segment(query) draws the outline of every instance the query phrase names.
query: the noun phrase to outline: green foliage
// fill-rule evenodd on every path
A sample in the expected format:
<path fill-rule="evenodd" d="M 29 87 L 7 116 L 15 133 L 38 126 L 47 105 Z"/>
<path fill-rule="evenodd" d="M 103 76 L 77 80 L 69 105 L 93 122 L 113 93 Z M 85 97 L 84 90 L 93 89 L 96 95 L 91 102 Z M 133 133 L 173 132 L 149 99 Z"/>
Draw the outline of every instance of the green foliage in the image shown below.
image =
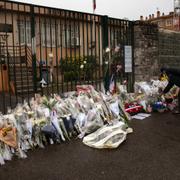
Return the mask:
<path fill-rule="evenodd" d="M 79 76 L 78 72 L 76 71 L 66 71 L 68 72 L 64 72 L 64 81 L 67 81 L 65 82 L 70 81 L 77 81 Z"/>
<path fill-rule="evenodd" d="M 60 60 L 60 67 L 61 71 L 64 75 L 64 81 L 70 81 L 85 80 L 89 80 L 93 79 L 93 72 L 96 72 L 97 65 L 96 58 L 95 56 L 85 56 L 83 57 L 78 57 L 80 58 L 74 57 L 68 57 Z"/>
<path fill-rule="evenodd" d="M 43 102 L 42 102 L 44 106 L 51 110 L 53 110 L 53 109 L 57 102 L 55 99 L 46 97 L 45 95 L 43 98 Z"/>

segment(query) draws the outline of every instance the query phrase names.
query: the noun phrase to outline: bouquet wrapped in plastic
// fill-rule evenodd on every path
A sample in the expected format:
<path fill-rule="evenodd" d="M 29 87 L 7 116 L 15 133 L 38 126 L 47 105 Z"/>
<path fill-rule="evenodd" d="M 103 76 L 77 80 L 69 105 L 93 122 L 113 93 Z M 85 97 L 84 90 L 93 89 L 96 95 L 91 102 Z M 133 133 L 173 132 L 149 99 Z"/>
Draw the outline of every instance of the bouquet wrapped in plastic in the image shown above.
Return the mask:
<path fill-rule="evenodd" d="M 127 134 L 128 133 L 132 132 L 132 129 L 128 128 L 123 122 L 117 122 L 113 124 L 108 124 L 99 129 L 95 132 L 89 135 L 88 135 L 83 138 L 83 143 L 88 146 L 95 148 L 101 149 L 106 148 L 116 148 L 124 141 L 125 141 Z"/>

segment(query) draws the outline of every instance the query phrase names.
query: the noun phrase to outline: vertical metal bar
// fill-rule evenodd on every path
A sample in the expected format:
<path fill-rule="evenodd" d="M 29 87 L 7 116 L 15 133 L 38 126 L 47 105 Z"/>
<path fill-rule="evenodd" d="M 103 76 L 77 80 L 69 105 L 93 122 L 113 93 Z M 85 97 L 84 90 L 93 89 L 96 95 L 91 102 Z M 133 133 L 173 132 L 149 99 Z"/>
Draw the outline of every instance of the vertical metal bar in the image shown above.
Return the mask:
<path fill-rule="evenodd" d="M 94 44 L 95 52 L 94 56 L 95 60 L 95 81 L 96 89 L 98 89 L 98 85 L 99 81 L 97 80 L 100 80 L 96 77 L 98 77 L 97 74 L 98 70 L 97 72 L 97 39 L 96 24 L 96 15 L 94 15 L 94 28 L 93 26 L 94 30 L 93 28 L 95 38 L 94 36 Z"/>
<path fill-rule="evenodd" d="M 69 12 L 69 32 L 70 38 L 68 44 L 68 48 L 70 48 L 70 62 L 67 63 L 70 63 L 70 68 L 71 66 L 70 70 L 69 74 L 70 72 L 70 82 L 71 86 L 70 90 L 72 91 L 73 87 L 73 83 L 72 82 L 74 77 L 72 77 L 72 71 L 73 73 L 72 68 L 72 48 L 74 48 L 74 44 L 72 47 L 73 40 L 72 39 L 72 25 L 71 16 L 71 12 Z M 69 89 L 68 90 L 69 92 Z"/>
<path fill-rule="evenodd" d="M 77 13 L 73 13 L 73 31 L 74 37 L 73 41 L 74 45 L 74 52 L 73 65 L 75 69 L 74 72 L 74 74 L 73 74 L 75 78 L 74 81 L 75 88 L 77 84 L 77 59 L 76 55 L 77 45 L 76 41 L 77 37 L 77 31 L 76 26 L 77 28 L 76 23 L 76 18 L 79 23 L 79 19 L 77 19 Z"/>
<path fill-rule="evenodd" d="M 88 57 L 90 62 L 89 62 L 91 68 L 88 69 L 89 73 L 88 71 L 88 76 L 90 77 L 87 77 L 89 81 L 89 78 L 92 85 L 94 84 L 93 80 L 94 82 L 93 73 L 94 75 L 94 70 L 91 66 L 93 66 L 93 42 L 94 44 L 93 39 L 93 22 L 92 15 L 90 15 L 90 38 L 91 46 L 90 44 L 91 49 L 90 53 L 91 51 L 91 53 L 90 57 Z"/>
<path fill-rule="evenodd" d="M 102 19 L 102 35 L 103 45 L 103 49 L 104 49 L 109 46 L 107 45 L 109 44 L 108 41 L 108 16 L 103 16 Z"/>
<path fill-rule="evenodd" d="M 64 26 L 65 36 L 65 54 L 66 68 L 69 62 L 68 63 L 68 58 L 67 45 L 67 31 L 68 29 L 67 28 L 69 24 L 69 22 L 67 22 L 67 15 L 68 15 L 70 14 L 66 11 L 64 11 L 65 15 L 65 22 Z M 68 87 L 69 80 L 66 81 L 66 84 L 67 92 L 69 88 Z"/>
<path fill-rule="evenodd" d="M 110 18 L 108 19 L 108 23 L 109 27 L 108 25 L 109 35 L 109 45 L 110 47 L 108 48 L 112 49 L 112 22 Z M 111 57 L 112 55 L 112 50 L 110 53 Z"/>
<path fill-rule="evenodd" d="M 60 37 L 58 35 L 58 30 L 57 17 L 55 19 L 55 46 L 56 50 L 55 51 L 56 55 L 55 59 L 56 57 L 56 85 L 57 93 L 59 93 L 59 70 L 58 55 L 58 42 L 60 41 L 58 41 Z M 55 15 L 57 16 L 56 13 Z"/>
<path fill-rule="evenodd" d="M 29 72 L 29 68 L 27 62 L 28 60 L 27 57 L 28 59 L 27 54 L 27 46 L 28 48 L 27 43 L 28 43 L 27 40 L 27 31 L 26 33 L 27 26 L 27 22 L 26 15 L 24 15 L 25 29 L 25 48 L 24 46 L 25 50 L 25 59 L 26 63 L 25 61 L 26 70 L 26 74 L 27 86 L 23 87 L 26 88 L 27 88 L 28 94 L 28 103 L 29 101 L 29 78 L 28 74 Z M 26 11 L 25 6 L 24 4 L 24 11 Z"/>
<path fill-rule="evenodd" d="M 121 39 L 122 37 L 122 58 L 123 62 L 122 60 L 124 72 L 123 73 L 125 78 L 128 78 L 126 77 L 125 68 L 125 62 L 124 51 L 125 47 L 124 36 L 124 22 L 125 21 L 121 20 L 121 30 L 122 34 L 121 32 L 122 36 Z"/>
<path fill-rule="evenodd" d="M 87 51 L 86 54 L 87 52 L 86 56 L 88 59 L 89 55 L 89 15 L 86 14 L 86 30 L 87 38 L 86 36 L 87 40 L 86 38 Z M 85 82 L 85 85 L 87 80 L 85 79 L 86 77 L 86 73 L 85 71 L 84 74 L 85 72 L 85 74 L 82 75 L 85 77 L 84 79 L 84 84 Z M 89 84 L 89 78 L 87 83 Z M 85 70 L 83 68 L 83 72 Z"/>
<path fill-rule="evenodd" d="M 47 85 L 47 89 L 46 87 L 47 90 L 46 92 L 48 96 L 49 94 L 49 72 L 48 63 L 48 59 L 47 52 L 48 54 L 47 50 L 48 52 L 47 45 L 47 23 L 46 16 L 45 16 L 43 28 L 44 28 L 43 34 L 44 32 L 44 45 L 43 43 L 45 52 L 46 66 L 45 71 L 46 71 Z M 46 8 L 44 8 L 44 14 L 46 14 Z"/>
<path fill-rule="evenodd" d="M 60 64 L 64 64 L 63 53 L 63 36 L 64 38 L 63 33 L 63 25 L 66 25 L 62 23 L 65 23 L 63 22 L 65 21 L 62 22 L 62 11 L 60 11 L 60 53 L 61 51 L 60 60 Z M 63 78 L 64 74 L 64 70 L 62 69 L 61 70 L 61 80 L 62 78 L 61 86 L 62 94 L 64 91 L 64 76 Z M 60 67 L 62 68 L 62 66 Z"/>
<path fill-rule="evenodd" d="M 120 44 L 119 42 L 120 50 L 120 58 L 119 56 L 120 60 L 120 63 L 122 67 L 123 67 L 123 63 L 122 50 L 123 47 L 122 42 L 122 33 L 121 24 L 121 20 L 119 20 L 119 24 L 118 22 L 120 33 Z M 124 82 L 123 81 L 123 75 L 124 71 L 123 73 L 123 68 L 122 69 L 120 73 L 120 77 L 121 75 L 120 79 L 120 83 Z"/>
<path fill-rule="evenodd" d="M 128 38 L 127 25 L 127 21 L 124 21 L 124 29 L 125 41 L 125 45 L 128 45 Z M 130 75 L 132 74 L 128 73 L 127 74 L 127 83 L 128 81 L 127 86 L 127 91 L 130 92 L 131 80 Z"/>
<path fill-rule="evenodd" d="M 103 17 L 98 16 L 98 48 L 99 52 L 98 50 L 99 56 L 98 54 L 99 62 L 98 60 L 99 66 L 99 80 L 101 80 L 99 84 L 99 90 L 101 90 L 101 86 L 102 76 L 102 70 L 101 55 L 101 51 L 103 51 L 103 49 L 101 49 L 101 43 L 102 45 L 101 36 L 101 24 L 102 20 L 100 19 Z"/>
<path fill-rule="evenodd" d="M 85 48 L 85 42 L 86 44 L 85 37 L 85 22 L 86 18 L 85 14 L 81 14 L 82 16 L 82 33 L 83 31 L 82 38 L 82 47 L 83 45 L 82 49 L 83 47 L 82 59 L 86 58 L 85 57 L 85 52 L 87 47 L 88 49 L 87 45 Z M 79 69 L 79 82 L 81 85 L 81 74 L 82 76 L 80 68 Z M 78 67 L 80 67 L 80 59 L 78 62 L 78 64 L 79 62 Z"/>
<path fill-rule="evenodd" d="M 118 37 L 117 46 L 119 46 L 121 41 L 121 33 L 120 24 L 120 20 L 119 19 L 115 20 L 117 21 L 117 25 L 118 33 Z"/>
<path fill-rule="evenodd" d="M 2 101 L 3 107 L 2 108 L 2 112 L 5 113 L 6 104 L 5 101 L 5 93 L 4 80 L 3 67 L 2 59 L 0 59 L 1 61 L 0 66 L 1 70 L 0 74 L 1 72 L 1 79 L 2 91 L 1 95 L 2 93 Z M 0 46 L 1 50 L 0 48 L 1 52 L 3 50 L 2 47 L 3 48 L 1 43 L 2 43 L 0 38 L 0 45 L 1 47 Z"/>
<path fill-rule="evenodd" d="M 37 93 L 37 71 L 36 67 L 37 69 L 36 64 L 36 45 L 35 30 L 35 21 L 34 6 L 32 5 L 30 6 L 31 16 L 31 37 L 32 43 L 31 41 L 32 49 L 32 60 L 33 76 L 33 81 L 34 89 L 34 93 Z"/>
<path fill-rule="evenodd" d="M 14 31 L 15 33 L 14 28 L 14 14 L 12 10 L 11 13 L 11 21 L 13 30 L 12 37 L 12 41 L 13 55 L 13 78 L 14 84 L 13 82 L 15 93 L 15 104 L 13 104 L 13 106 L 17 104 L 18 102 L 17 92 L 17 88 L 15 87 L 17 87 L 16 80 L 16 69 L 15 54 L 15 50 L 16 52 L 15 47 L 15 42 Z M 13 9 L 13 2 L 11 5 L 11 9 Z"/>
<path fill-rule="evenodd" d="M 133 22 L 129 22 L 129 24 L 130 28 L 129 26 L 130 30 L 131 41 L 132 51 L 132 81 L 131 92 L 134 92 L 134 88 L 135 78 L 135 69 L 134 54 L 134 23 Z"/>
<path fill-rule="evenodd" d="M 8 80 L 8 86 L 9 96 L 10 104 L 9 104 L 11 108 L 12 106 L 11 98 L 10 87 L 10 74 L 9 70 L 10 72 L 9 59 L 9 54 L 8 50 L 9 48 L 8 44 L 8 40 L 6 37 L 6 51 L 7 61 L 7 65 L 8 69 L 7 67 L 8 77 L 7 76 Z M 5 10 L 5 24 L 7 24 L 7 14 Z M 5 35 L 8 37 L 8 35 L 6 31 Z M 6 6 L 6 1 L 5 3 L 5 8 Z"/>
<path fill-rule="evenodd" d="M 115 20 L 113 18 L 113 35 L 114 39 L 113 44 L 113 48 L 115 48 L 116 40 L 117 34 L 116 36 L 116 31 Z"/>
<path fill-rule="evenodd" d="M 123 39 L 124 35 L 123 26 L 123 22 L 124 21 L 120 20 L 120 24 L 121 34 L 121 55 L 120 53 L 121 58 L 121 62 L 123 69 L 122 73 L 123 79 L 126 79 L 125 71 L 125 67 L 124 52 L 124 37 Z"/>
<path fill-rule="evenodd" d="M 84 17 L 83 15 L 83 19 L 81 15 L 83 14 L 78 13 L 78 30 L 77 28 L 78 34 L 78 46 L 79 44 L 78 49 L 79 47 L 78 51 L 79 49 L 78 54 L 79 52 L 78 58 L 78 62 L 76 62 L 78 66 L 79 69 L 79 63 L 81 59 L 81 36 L 85 36 L 84 35 L 84 30 L 83 28 L 83 35 L 81 33 L 81 27 L 82 25 L 83 27 L 84 28 L 84 23 L 83 25 L 82 23 L 84 22 Z M 83 38 L 83 42 L 82 40 L 83 44 L 82 42 L 83 46 L 83 54 L 84 52 L 84 37 Z M 80 76 L 78 73 L 78 78 Z M 81 26 L 80 25 L 80 21 L 81 22 Z M 79 74 L 79 70 L 78 68 L 78 72 Z M 84 53 L 83 56 L 84 58 Z"/>
<path fill-rule="evenodd" d="M 109 38 L 110 42 L 109 45 L 110 43 L 110 47 L 108 48 L 113 49 L 114 47 L 115 38 L 114 25 L 113 21 L 114 23 L 114 21 L 110 18 L 108 19 L 110 23 L 110 40 Z M 110 51 L 110 57 L 114 56 L 113 55 L 113 51 Z M 112 39 L 112 35 L 113 37 L 113 42 Z"/>
<path fill-rule="evenodd" d="M 24 88 L 23 82 L 22 71 L 23 73 L 22 68 L 22 61 L 21 63 L 22 58 L 21 45 L 21 33 L 25 33 L 23 32 L 21 32 L 20 25 L 20 20 L 21 22 L 20 18 L 20 14 L 19 12 L 18 15 L 18 20 L 19 24 L 18 35 L 19 44 L 18 42 L 19 48 L 18 47 L 19 51 L 19 54 L 18 52 L 20 64 L 20 73 L 21 73 L 20 77 L 21 81 L 20 79 L 21 83 L 21 88 L 20 86 L 21 90 L 21 99 L 23 103 L 24 97 L 24 90 L 23 86 Z M 18 11 L 20 12 L 19 5 L 18 3 Z"/>
<path fill-rule="evenodd" d="M 42 77 L 43 69 L 43 62 L 44 60 L 42 58 L 42 36 L 41 38 L 42 34 L 42 32 L 43 20 L 41 23 L 40 9 L 40 7 L 38 7 L 38 12 L 39 16 L 38 20 L 39 18 L 39 46 L 40 50 L 39 48 L 40 54 L 40 59 L 39 66 L 40 80 L 41 82 L 43 75 Z M 44 93 L 44 91 L 42 87 L 41 86 L 41 90 L 42 96 Z"/>
<path fill-rule="evenodd" d="M 108 47 L 109 43 L 108 42 L 109 38 L 108 40 L 108 16 L 103 16 L 101 20 L 102 28 L 102 46 L 103 50 L 107 49 L 105 48 Z M 103 71 L 103 81 L 105 77 L 104 66 L 104 62 L 102 63 L 103 65 L 103 69 L 102 67 Z M 110 63 L 108 63 L 108 66 L 107 73 L 109 73 Z"/>
<path fill-rule="evenodd" d="M 0 81 L 2 88 L 2 94 L 1 92 L 2 96 L 2 101 L 3 107 L 2 108 L 2 112 L 5 113 L 6 105 L 5 90 L 4 83 L 5 85 L 4 80 L 4 76 L 3 72 L 4 68 L 3 70 L 3 62 L 4 64 L 3 59 L 4 58 L 5 61 L 5 57 L 3 57 L 3 48 L 4 48 L 3 45 L 4 47 L 3 41 L 1 36 L 0 39 L 0 53 L 2 53 L 2 57 L 0 59 L 0 67 L 1 73 L 0 71 L 1 75 L 1 83 Z M 5 3 L 4 4 L 5 6 Z"/>
<path fill-rule="evenodd" d="M 123 62 L 122 49 L 123 45 L 122 44 L 122 33 L 121 24 L 121 20 L 118 20 L 119 35 L 120 40 L 119 41 L 119 49 L 120 47 L 119 58 L 120 58 L 119 61 L 120 61 L 120 65 L 123 67 Z M 123 68 L 120 73 L 119 72 L 120 78 L 120 83 L 124 82 L 123 81 L 123 73 L 124 75 Z"/>
<path fill-rule="evenodd" d="M 52 28 L 54 28 L 54 25 L 52 25 L 51 9 L 48 9 L 50 14 L 49 24 L 50 23 L 49 25 L 51 26 L 49 26 L 50 30 L 50 51 L 53 55 L 53 52 L 54 45 L 52 41 L 53 41 Z M 51 82 L 51 94 L 54 94 L 54 89 L 53 84 L 54 84 L 53 80 L 53 76 L 54 62 L 54 55 L 52 58 L 52 60 L 49 56 L 50 68 L 50 73 L 51 79 L 50 77 L 51 81 L 50 84 Z M 50 62 L 50 58 L 51 60 L 52 62 Z"/>

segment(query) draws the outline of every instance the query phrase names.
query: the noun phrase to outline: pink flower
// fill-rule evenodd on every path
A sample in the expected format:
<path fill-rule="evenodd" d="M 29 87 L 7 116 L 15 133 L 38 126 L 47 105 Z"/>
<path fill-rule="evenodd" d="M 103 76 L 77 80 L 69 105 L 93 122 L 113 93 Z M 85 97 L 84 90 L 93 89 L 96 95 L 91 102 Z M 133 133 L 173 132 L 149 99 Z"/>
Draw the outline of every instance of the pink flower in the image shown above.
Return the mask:
<path fill-rule="evenodd" d="M 116 45 L 115 52 L 119 52 L 120 48 L 121 47 L 117 46 Z"/>
<path fill-rule="evenodd" d="M 119 71 L 122 69 L 122 65 L 118 65 L 116 66 L 117 70 L 116 69 L 117 73 Z"/>
<path fill-rule="evenodd" d="M 127 84 L 127 80 L 124 80 L 123 83 L 125 86 Z"/>

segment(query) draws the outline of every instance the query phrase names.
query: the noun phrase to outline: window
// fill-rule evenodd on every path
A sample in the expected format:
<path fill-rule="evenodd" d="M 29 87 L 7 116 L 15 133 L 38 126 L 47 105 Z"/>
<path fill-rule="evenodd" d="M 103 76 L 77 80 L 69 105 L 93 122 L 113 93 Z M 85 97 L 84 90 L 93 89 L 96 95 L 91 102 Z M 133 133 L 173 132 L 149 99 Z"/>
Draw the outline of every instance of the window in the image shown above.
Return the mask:
<path fill-rule="evenodd" d="M 73 47 L 80 46 L 79 37 L 79 28 L 77 24 L 72 23 L 68 23 L 65 25 L 63 25 L 63 43 L 64 47 Z"/>
<path fill-rule="evenodd" d="M 111 47 L 116 47 L 118 44 L 118 30 L 116 30 L 112 29 L 111 34 Z"/>
<path fill-rule="evenodd" d="M 18 22 L 18 35 L 20 43 L 21 44 L 31 44 L 31 25 L 30 21 L 20 20 Z"/>
<path fill-rule="evenodd" d="M 43 46 L 52 47 L 50 46 L 55 47 L 56 45 L 56 38 L 55 27 L 55 23 L 53 22 L 45 21 L 47 22 L 43 22 L 41 26 L 41 38 L 42 42 L 41 42 Z"/>
<path fill-rule="evenodd" d="M 167 21 L 166 19 L 166 26 L 172 26 L 172 19 L 168 19 Z"/>

